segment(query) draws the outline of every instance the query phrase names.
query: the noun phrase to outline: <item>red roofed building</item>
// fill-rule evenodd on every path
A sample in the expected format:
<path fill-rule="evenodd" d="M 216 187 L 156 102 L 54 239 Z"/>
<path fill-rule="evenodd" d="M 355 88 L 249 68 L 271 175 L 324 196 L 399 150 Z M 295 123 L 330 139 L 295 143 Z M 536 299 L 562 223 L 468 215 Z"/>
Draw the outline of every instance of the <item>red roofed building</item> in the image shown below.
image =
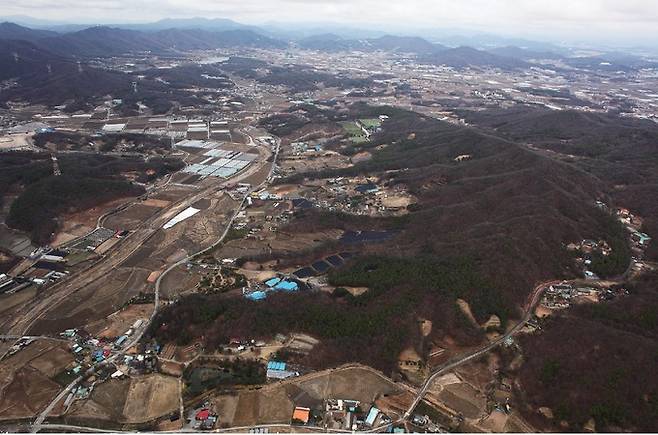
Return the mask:
<path fill-rule="evenodd" d="M 202 409 L 196 414 L 195 419 L 198 420 L 203 421 L 208 419 L 210 414 L 209 410 L 207 409 Z"/>

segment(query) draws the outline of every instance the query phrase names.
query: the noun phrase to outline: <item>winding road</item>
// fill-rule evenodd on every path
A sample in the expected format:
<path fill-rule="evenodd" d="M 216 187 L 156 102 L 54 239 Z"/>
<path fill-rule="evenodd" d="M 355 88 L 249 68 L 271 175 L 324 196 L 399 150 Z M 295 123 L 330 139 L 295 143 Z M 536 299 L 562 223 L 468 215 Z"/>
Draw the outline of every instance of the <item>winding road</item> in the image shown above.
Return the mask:
<path fill-rule="evenodd" d="M 114 354 L 105 360 L 105 364 L 111 363 L 124 355 L 124 351 L 131 348 L 139 342 L 150 325 L 157 315 L 160 302 L 160 289 L 163 278 L 174 269 L 186 263 L 196 257 L 214 249 L 223 242 L 239 213 L 243 209 L 249 195 L 267 185 L 271 180 L 280 149 L 280 141 L 277 137 L 271 166 L 266 179 L 260 184 L 249 189 L 236 209 L 218 240 L 211 245 L 192 254 L 166 268 L 157 278 L 154 291 L 154 309 L 148 320 L 132 337 L 123 347 L 123 351 Z M 44 421 L 61 400 L 65 397 L 88 375 L 94 372 L 93 366 L 87 373 L 78 377 L 65 387 L 35 419 L 31 426 L 31 430 L 34 434 L 42 429 Z M 219 189 L 214 186 L 203 190 L 184 200 L 182 205 L 176 208 L 183 208 L 206 196 L 213 194 Z M 245 131 L 250 140 L 250 144 L 264 146 L 253 140 L 252 136 Z M 232 178 L 230 182 L 235 182 L 236 178 L 243 178 L 246 174 L 243 172 Z M 40 317 L 33 318 L 28 328 Z M 141 242 L 131 253 L 140 247 Z M 228 181 L 223 183 L 219 188 L 223 187 Z M 66 426 L 59 425 L 60 429 Z"/>

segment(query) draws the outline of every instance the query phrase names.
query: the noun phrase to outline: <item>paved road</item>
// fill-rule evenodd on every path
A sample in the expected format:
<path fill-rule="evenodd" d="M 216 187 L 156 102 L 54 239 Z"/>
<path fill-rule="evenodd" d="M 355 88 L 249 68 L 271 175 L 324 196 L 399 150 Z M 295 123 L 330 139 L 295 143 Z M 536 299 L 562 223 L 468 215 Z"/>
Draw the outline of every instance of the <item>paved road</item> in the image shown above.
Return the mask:
<path fill-rule="evenodd" d="M 246 194 L 240 203 L 219 239 L 210 246 L 190 255 L 183 259 L 169 266 L 156 280 L 154 294 L 154 308 L 150 317 L 143 327 L 133 335 L 130 341 L 123 345 L 123 349 L 126 350 L 137 344 L 142 339 L 143 335 L 155 318 L 158 312 L 159 304 L 160 288 L 162 280 L 169 272 L 198 256 L 210 251 L 223 242 L 239 213 L 244 206 L 249 195 L 269 183 L 276 164 L 280 147 L 280 143 L 277 139 L 277 144 L 269 173 L 265 181 L 259 185 L 251 188 Z M 32 432 L 37 432 L 43 427 L 43 423 L 47 417 L 59 402 L 67 396 L 70 392 L 87 374 L 77 378 L 64 388 L 37 417 L 33 423 L 31 429 Z M 177 208 L 183 208 L 187 204 L 191 204 L 205 196 L 215 192 L 217 188 L 213 187 L 197 193 L 190 199 L 184 200 L 184 205 Z M 111 363 L 123 355 L 123 351 L 113 355 L 104 362 Z M 249 136 L 252 142 L 254 139 Z M 233 178 L 231 182 L 236 182 Z"/>
<path fill-rule="evenodd" d="M 116 246 L 95 262 L 72 276 L 64 278 L 47 288 L 41 298 L 33 301 L 20 309 L 20 312 L 15 313 L 13 323 L 9 325 L 9 329 L 5 334 L 20 336 L 27 334 L 40 318 L 74 293 L 95 282 L 105 277 L 132 255 L 158 231 L 166 221 L 170 219 L 173 211 L 179 211 L 184 209 L 200 199 L 207 197 L 221 190 L 229 183 L 236 183 L 258 171 L 262 166 L 254 164 L 249 166 L 229 180 L 206 187 L 162 210 L 149 218 L 134 231 L 123 239 Z M 5 352 L 0 358 L 5 357 Z"/>
<path fill-rule="evenodd" d="M 520 331 L 526 323 L 531 317 L 534 309 L 539 302 L 546 287 L 559 281 L 552 281 L 539 284 L 534 289 L 525 308 L 524 316 L 513 328 L 499 338 L 476 350 L 461 356 L 456 360 L 447 362 L 440 367 L 434 370 L 421 386 L 414 400 L 405 413 L 401 420 L 409 418 L 418 404 L 420 403 L 430 387 L 433 381 L 447 372 L 461 365 L 478 358 L 492 350 Z"/>
<path fill-rule="evenodd" d="M 0 335 L 0 340 L 16 340 L 25 339 L 38 340 L 36 339 L 50 340 L 66 342 L 68 343 L 68 340 L 63 338 L 48 336 L 43 335 L 31 336 L 27 336 L 5 335 Z"/>

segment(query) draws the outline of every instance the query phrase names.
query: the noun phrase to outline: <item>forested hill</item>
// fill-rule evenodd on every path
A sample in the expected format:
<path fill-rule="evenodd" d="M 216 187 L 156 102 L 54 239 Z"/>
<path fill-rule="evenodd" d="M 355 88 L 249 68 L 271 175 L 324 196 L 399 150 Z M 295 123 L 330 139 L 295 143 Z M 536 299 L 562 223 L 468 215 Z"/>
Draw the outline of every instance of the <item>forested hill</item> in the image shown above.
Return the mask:
<path fill-rule="evenodd" d="M 302 174 L 310 178 L 362 175 L 381 177 L 380 183 L 404 187 L 418 199 L 406 217 L 380 220 L 365 217 L 311 212 L 298 213 L 290 226 L 315 230 L 334 228 L 357 230 L 377 227 L 395 231 L 395 237 L 383 243 L 359 246 L 360 256 L 328 276 L 334 286 L 368 287 L 368 293 L 355 297 L 339 292 L 333 296 L 313 294 L 279 295 L 259 304 L 219 296 L 184 299 L 160 313 L 150 332 L 157 340 L 188 342 L 202 334 L 208 347 L 220 347 L 230 336 L 270 336 L 278 332 L 308 332 L 323 341 L 302 363 L 321 368 L 351 361 L 363 362 L 389 372 L 395 370 L 398 354 L 409 345 L 425 356 L 431 341 L 453 340 L 457 345 L 473 345 L 483 339 L 483 329 L 470 323 L 456 306 L 457 297 L 468 302 L 480 326 L 496 314 L 504 328 L 509 320 L 521 317 L 521 307 L 537 282 L 580 275 L 564 245 L 587 238 L 624 237 L 621 228 L 611 223 L 611 217 L 594 207 L 595 200 L 606 195 L 604 183 L 576 166 L 548 158 L 514 142 L 476 129 L 453 125 L 399 109 L 355 105 L 345 116 L 356 119 L 388 114 L 383 131 L 374 135 L 372 140 L 353 146 L 348 152 L 371 151 L 372 159 L 348 168 Z M 430 319 L 436 326 L 426 341 L 419 338 L 418 319 Z M 299 107 L 310 120 L 321 114 Z M 458 155 L 471 155 L 470 160 L 455 162 Z"/>

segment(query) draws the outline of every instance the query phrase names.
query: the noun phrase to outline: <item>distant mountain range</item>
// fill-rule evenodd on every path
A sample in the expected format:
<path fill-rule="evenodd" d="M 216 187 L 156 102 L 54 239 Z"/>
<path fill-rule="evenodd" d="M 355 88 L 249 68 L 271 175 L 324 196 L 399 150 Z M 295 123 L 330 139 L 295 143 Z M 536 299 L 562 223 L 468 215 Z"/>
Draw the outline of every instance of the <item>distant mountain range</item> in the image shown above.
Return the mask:
<path fill-rule="evenodd" d="M 139 52 L 150 52 L 158 54 L 172 54 L 178 51 L 234 47 L 285 48 L 287 43 L 257 33 L 251 30 L 239 29 L 216 31 L 193 29 L 173 28 L 148 32 L 102 26 L 91 27 L 79 31 L 60 34 L 50 31 L 31 29 L 11 23 L 1 23 L 0 28 L 0 39 L 14 39 L 32 42 L 40 48 L 61 56 L 84 57 L 104 57 Z"/>
<path fill-rule="evenodd" d="M 345 39 L 338 35 L 329 33 L 331 34 L 322 34 L 309 37 L 297 41 L 297 45 L 301 48 L 305 49 L 330 52 L 346 51 L 350 50 L 365 51 L 375 51 L 379 50 L 386 51 L 419 54 L 428 54 L 446 48 L 440 45 L 432 43 L 422 38 L 418 37 L 399 36 L 387 35 L 376 38 L 362 39 Z"/>
<path fill-rule="evenodd" d="M 14 23 L 6 22 L 0 24 L 0 39 L 11 39 L 28 41 L 33 42 L 44 38 L 58 36 L 56 32 L 44 30 L 33 29 L 21 26 Z"/>
<path fill-rule="evenodd" d="M 469 47 L 449 48 L 440 44 L 432 43 L 420 37 L 404 37 L 388 35 L 371 39 L 346 39 L 334 34 L 325 34 L 306 38 L 297 42 L 298 46 L 305 49 L 330 52 L 334 52 L 354 50 L 363 51 L 385 51 L 415 54 L 423 62 L 450 66 L 455 68 L 476 67 L 492 67 L 506 69 L 526 68 L 531 65 L 524 60 L 542 56 L 533 56 L 531 52 L 517 47 L 507 47 L 499 53 L 492 51 L 484 51 Z"/>
<path fill-rule="evenodd" d="M 230 20 L 182 19 L 178 20 L 163 20 L 155 23 L 126 26 L 131 28 L 96 26 L 70 32 L 59 33 L 51 30 L 34 29 L 8 22 L 0 23 L 0 80 L 15 79 L 19 85 L 2 91 L 2 101 L 16 97 L 38 102 L 40 90 L 57 87 L 51 93 L 76 97 L 87 96 L 111 89 L 123 89 L 130 85 L 128 76 L 93 68 L 85 64 L 89 58 L 118 56 L 139 53 L 149 53 L 166 56 L 177 56 L 187 51 L 226 48 L 286 49 L 292 45 L 305 49 L 328 52 L 355 51 L 369 52 L 382 51 L 409 54 L 424 63 L 448 66 L 459 69 L 470 67 L 509 70 L 526 69 L 536 65 L 535 60 L 559 61 L 562 66 L 594 71 L 630 71 L 645 68 L 658 68 L 658 63 L 622 53 L 608 53 L 603 55 L 586 57 L 573 57 L 537 46 L 532 49 L 515 46 L 495 47 L 485 50 L 464 46 L 452 48 L 418 37 L 386 35 L 362 39 L 346 38 L 334 33 L 319 34 L 294 41 L 268 36 L 256 28 L 239 24 Z"/>

